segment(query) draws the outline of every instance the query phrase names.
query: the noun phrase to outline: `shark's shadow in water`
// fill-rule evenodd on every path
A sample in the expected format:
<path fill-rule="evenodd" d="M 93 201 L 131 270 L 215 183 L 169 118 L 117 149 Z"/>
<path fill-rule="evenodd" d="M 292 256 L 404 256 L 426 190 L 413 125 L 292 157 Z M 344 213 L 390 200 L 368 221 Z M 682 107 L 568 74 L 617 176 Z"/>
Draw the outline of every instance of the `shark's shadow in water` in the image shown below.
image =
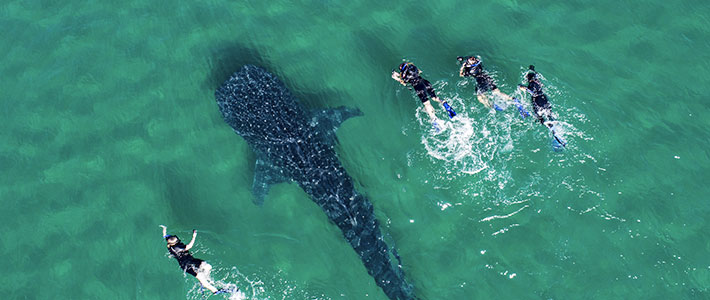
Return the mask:
<path fill-rule="evenodd" d="M 252 189 L 257 203 L 261 203 L 273 184 L 291 181 L 297 183 L 342 231 L 345 238 L 361 258 L 368 272 L 390 299 L 415 299 L 412 287 L 405 279 L 401 268 L 392 264 L 390 250 L 384 241 L 378 222 L 373 212 L 373 207 L 369 200 L 355 190 L 352 178 L 347 174 L 337 157 L 334 149 L 336 128 L 349 117 L 361 115 L 359 110 L 342 107 L 307 112 L 296 100 L 291 93 L 276 76 L 257 66 L 247 65 L 233 75 L 216 90 L 215 95 L 217 103 L 226 123 L 230 125 L 236 133 L 244 138 L 256 154 L 255 176 Z"/>

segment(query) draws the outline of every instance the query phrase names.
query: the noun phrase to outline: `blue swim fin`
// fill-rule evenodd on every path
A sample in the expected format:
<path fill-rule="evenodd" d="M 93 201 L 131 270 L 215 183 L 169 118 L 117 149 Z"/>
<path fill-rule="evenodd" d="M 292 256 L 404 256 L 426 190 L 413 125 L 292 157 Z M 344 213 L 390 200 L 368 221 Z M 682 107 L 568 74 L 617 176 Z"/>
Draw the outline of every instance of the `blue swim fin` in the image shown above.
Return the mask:
<path fill-rule="evenodd" d="M 525 119 L 528 116 L 530 116 L 530 113 L 527 111 L 525 109 L 520 102 L 518 98 L 514 98 L 514 102 L 519 111 L 521 118 Z"/>
<path fill-rule="evenodd" d="M 495 103 L 494 102 L 493 106 L 495 110 L 499 111 L 503 111 L 505 109 L 503 108 L 502 108 L 498 105 Z"/>
<path fill-rule="evenodd" d="M 567 146 L 567 142 L 560 136 L 562 135 L 558 135 L 554 128 L 554 125 L 551 124 L 551 121 L 549 125 L 546 124 L 549 128 L 553 138 L 552 143 L 553 150 L 557 151 L 561 151 Z M 547 123 L 550 121 L 546 122 Z"/>
<path fill-rule="evenodd" d="M 237 287 L 233 288 L 222 288 L 215 292 L 214 291 L 214 295 L 222 294 L 227 293 L 231 294 L 239 291 L 239 288 Z"/>
<path fill-rule="evenodd" d="M 448 113 L 450 118 L 452 118 L 456 116 L 457 115 L 456 113 L 447 102 L 443 102 L 443 105 L 446 110 Z"/>
<path fill-rule="evenodd" d="M 432 124 L 433 128 L 437 134 L 438 133 L 441 132 L 441 128 L 437 122 L 435 121 L 433 121 Z"/>
<path fill-rule="evenodd" d="M 225 293 L 229 293 L 229 291 L 222 289 L 219 290 L 215 292 L 214 291 L 214 295 L 217 295 Z"/>

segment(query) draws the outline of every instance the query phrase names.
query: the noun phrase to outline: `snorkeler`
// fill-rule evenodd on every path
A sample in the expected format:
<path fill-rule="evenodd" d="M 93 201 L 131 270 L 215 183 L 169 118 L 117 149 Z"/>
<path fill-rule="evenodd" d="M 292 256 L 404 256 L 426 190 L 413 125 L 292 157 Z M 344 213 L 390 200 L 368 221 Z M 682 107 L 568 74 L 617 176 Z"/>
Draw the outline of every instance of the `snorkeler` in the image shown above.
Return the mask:
<path fill-rule="evenodd" d="M 490 91 L 494 94 L 503 98 L 508 101 L 512 101 L 512 98 L 508 95 L 501 92 L 496 85 L 494 81 L 483 68 L 481 60 L 474 56 L 464 57 L 460 56 L 456 59 L 462 63 L 460 71 L 460 76 L 465 77 L 473 76 L 476 81 L 476 95 L 479 102 L 480 102 L 489 108 L 494 107 L 485 93 Z"/>
<path fill-rule="evenodd" d="M 529 71 L 526 75 L 528 85 L 519 85 L 520 89 L 528 92 L 532 96 L 531 100 L 534 112 L 540 122 L 548 127 L 552 127 L 552 121 L 554 121 L 551 110 L 551 105 L 548 100 L 542 89 L 542 84 L 537 77 L 537 73 L 533 65 L 529 65 Z"/>
<path fill-rule="evenodd" d="M 159 225 L 163 230 L 163 236 L 167 243 L 167 247 L 172 257 L 176 258 L 181 269 L 185 272 L 196 277 L 202 286 L 208 289 L 214 294 L 219 294 L 227 291 L 223 289 L 217 289 L 211 284 L 210 273 L 212 269 L 211 265 L 204 261 L 193 257 L 189 250 L 193 247 L 197 233 L 196 230 L 193 230 L 192 239 L 189 244 L 185 245 L 176 235 L 167 235 L 167 227 L 163 225 Z"/>
<path fill-rule="evenodd" d="M 563 137 L 559 133 L 556 129 L 554 117 L 552 116 L 551 107 L 547 97 L 542 90 L 542 84 L 538 78 L 534 66 L 530 64 L 529 68 L 529 72 L 525 75 L 528 82 L 527 86 L 520 84 L 519 88 L 526 91 L 531 94 L 531 99 L 534 112 L 539 121 L 549 129 L 553 137 L 553 148 L 555 151 L 559 151 L 566 147 L 567 143 Z"/>
<path fill-rule="evenodd" d="M 433 88 L 430 82 L 420 76 L 421 71 L 412 63 L 408 62 L 405 62 L 399 65 L 398 71 L 396 70 L 392 72 L 392 78 L 404 85 L 411 84 L 413 87 L 417 95 L 420 99 L 425 108 L 425 110 L 432 120 L 432 121 L 436 122 L 438 119 L 435 114 L 433 106 L 430 104 L 429 97 L 435 101 L 442 103 L 442 105 L 448 106 L 437 97 Z M 447 109 L 451 115 L 453 111 L 447 108 Z M 451 117 L 456 114 L 454 112 Z"/>

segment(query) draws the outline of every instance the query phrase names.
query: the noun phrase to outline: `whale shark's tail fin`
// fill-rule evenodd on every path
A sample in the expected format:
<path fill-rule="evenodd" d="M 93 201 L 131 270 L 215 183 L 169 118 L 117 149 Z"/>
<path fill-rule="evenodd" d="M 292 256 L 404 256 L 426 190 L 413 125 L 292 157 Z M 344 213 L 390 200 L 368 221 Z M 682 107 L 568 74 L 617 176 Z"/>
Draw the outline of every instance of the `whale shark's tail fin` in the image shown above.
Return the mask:
<path fill-rule="evenodd" d="M 390 300 L 408 300 L 417 299 L 412 285 L 406 281 L 399 255 L 388 246 L 386 242 L 374 213 L 372 204 L 362 195 L 357 194 L 349 205 L 352 213 L 359 221 L 351 222 L 348 215 L 341 210 L 328 212 L 332 216 L 338 215 L 333 220 L 343 232 L 345 237 L 360 257 L 370 275 L 374 278 L 377 285 L 381 287 Z M 392 258 L 396 258 L 398 263 L 393 263 Z"/>

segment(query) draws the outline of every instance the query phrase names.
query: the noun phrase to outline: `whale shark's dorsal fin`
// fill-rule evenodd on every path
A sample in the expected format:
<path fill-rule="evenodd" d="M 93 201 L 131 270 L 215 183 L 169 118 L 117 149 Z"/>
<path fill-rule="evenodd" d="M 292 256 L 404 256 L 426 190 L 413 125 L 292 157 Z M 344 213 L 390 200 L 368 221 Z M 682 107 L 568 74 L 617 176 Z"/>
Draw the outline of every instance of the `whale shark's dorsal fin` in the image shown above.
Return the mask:
<path fill-rule="evenodd" d="M 257 158 L 255 165 L 252 189 L 254 197 L 254 203 L 259 206 L 263 205 L 264 199 L 268 193 L 272 185 L 287 181 L 288 179 L 283 175 L 281 170 L 265 162 L 263 159 Z"/>
<path fill-rule="evenodd" d="M 335 140 L 335 132 L 345 120 L 355 116 L 360 116 L 364 114 L 359 109 L 350 107 L 340 106 L 341 107 L 322 109 L 316 110 L 313 114 L 311 125 L 319 130 L 316 131 L 323 134 L 325 141 L 331 142 Z"/>

